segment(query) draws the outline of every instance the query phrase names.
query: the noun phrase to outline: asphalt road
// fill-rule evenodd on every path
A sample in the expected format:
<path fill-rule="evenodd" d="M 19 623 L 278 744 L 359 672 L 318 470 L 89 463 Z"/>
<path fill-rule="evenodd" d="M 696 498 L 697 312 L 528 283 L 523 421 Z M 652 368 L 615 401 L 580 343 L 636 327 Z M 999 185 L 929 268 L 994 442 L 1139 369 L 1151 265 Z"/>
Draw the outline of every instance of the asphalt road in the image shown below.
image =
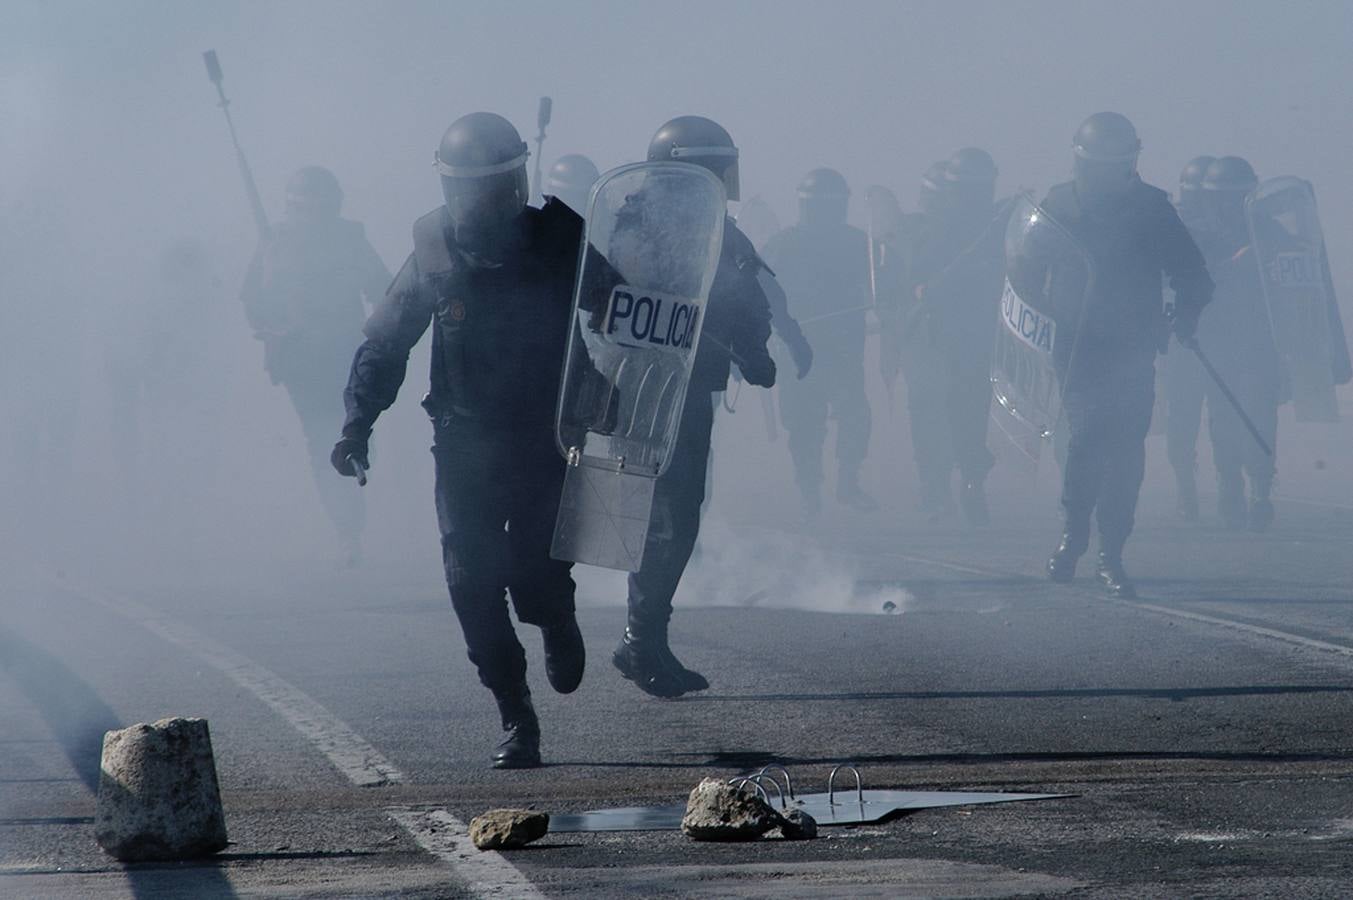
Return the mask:
<path fill-rule="evenodd" d="M 1057 526 L 1049 505 L 1029 510 L 1016 493 L 994 501 L 995 526 L 980 532 L 897 512 L 854 518 L 834 510 L 814 533 L 714 520 L 674 624 L 673 642 L 684 661 L 710 675 L 711 691 L 676 702 L 647 698 L 619 678 L 608 658 L 623 623 L 619 580 L 587 572 L 579 597 L 591 668 L 577 695 L 556 697 L 543 681 L 538 634 L 525 630 L 548 767 L 530 772 L 493 772 L 485 763 L 499 735 L 491 702 L 470 668 L 440 580 L 432 534 L 424 557 L 344 572 L 312 563 L 224 562 L 176 572 L 143 561 L 120 567 L 35 564 L 6 571 L 0 631 L 0 897 L 875 896 L 1348 896 L 1353 870 L 1353 514 L 1337 502 L 1279 502 L 1279 528 L 1262 536 L 1174 522 L 1165 501 L 1147 503 L 1129 557 L 1143 596 L 1134 603 L 1105 600 L 1087 576 L 1064 588 L 1039 578 Z M 856 762 L 868 788 L 1069 792 L 1073 799 L 916 812 L 882 824 L 830 829 L 812 843 L 694 844 L 676 832 L 551 835 L 531 849 L 500 855 L 466 849 L 463 823 L 489 807 L 530 805 L 554 812 L 681 800 L 701 776 L 734 774 L 771 762 L 784 764 L 808 790 L 818 790 L 835 762 Z M 96 849 L 91 828 L 103 731 L 174 714 L 209 718 L 232 843 L 219 857 L 200 863 L 120 866 Z"/>

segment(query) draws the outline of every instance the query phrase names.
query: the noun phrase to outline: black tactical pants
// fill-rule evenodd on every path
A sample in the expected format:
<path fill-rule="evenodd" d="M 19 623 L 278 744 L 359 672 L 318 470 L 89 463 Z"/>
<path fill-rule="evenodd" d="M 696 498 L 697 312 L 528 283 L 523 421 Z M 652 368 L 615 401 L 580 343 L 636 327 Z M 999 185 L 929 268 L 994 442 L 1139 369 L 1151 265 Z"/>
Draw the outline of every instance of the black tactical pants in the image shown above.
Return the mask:
<path fill-rule="evenodd" d="M 1134 525 L 1136 505 L 1145 470 L 1145 441 L 1150 425 L 1154 401 L 1154 368 L 1149 364 L 1101 374 L 1095 384 L 1072 389 L 1062 397 L 1069 435 L 1063 474 L 1062 504 L 1065 512 L 1067 533 L 1082 551 L 1088 540 L 1091 516 L 1097 519 L 1102 551 L 1111 557 L 1118 557 Z"/>
<path fill-rule="evenodd" d="M 982 484 L 994 464 L 994 457 L 987 445 L 987 434 L 992 396 L 989 358 L 965 358 L 954 354 L 947 362 L 948 372 L 946 396 L 947 404 L 947 417 L 955 462 L 964 482 Z"/>
<path fill-rule="evenodd" d="M 1239 482 L 1242 472 L 1249 478 L 1252 491 L 1257 495 L 1266 497 L 1276 474 L 1275 459 L 1264 452 L 1249 432 L 1231 404 L 1214 384 L 1209 384 L 1207 395 L 1209 434 L 1213 447 L 1213 457 L 1219 481 Z M 1276 372 L 1256 361 L 1227 363 L 1224 359 L 1216 363 L 1221 374 L 1246 413 L 1276 455 L 1276 447 L 1280 385 Z"/>
<path fill-rule="evenodd" d="M 853 479 L 866 455 L 872 426 L 870 409 L 865 391 L 863 359 L 850 360 L 820 360 L 804 379 L 783 381 L 780 392 L 782 420 L 788 433 L 788 443 L 799 487 L 803 492 L 816 492 L 823 481 L 823 456 L 829 415 L 837 421 L 836 456 L 840 471 Z"/>
<path fill-rule="evenodd" d="M 641 634 L 664 635 L 672 612 L 672 601 L 698 537 L 701 506 L 703 502 L 714 410 L 707 393 L 693 390 L 687 397 L 671 464 L 655 485 L 652 517 L 641 570 L 628 577 L 629 627 Z"/>
<path fill-rule="evenodd" d="M 991 397 L 989 362 L 947 357 L 939 348 L 932 346 L 915 346 L 903 357 L 903 371 L 908 393 L 908 411 L 913 454 L 923 489 L 931 498 L 948 498 L 951 473 L 956 465 L 964 482 L 982 483 L 995 463 L 987 444 Z"/>
<path fill-rule="evenodd" d="M 1166 435 L 1168 458 L 1175 472 L 1192 474 L 1196 466 L 1196 447 L 1200 429 L 1204 401 L 1207 391 L 1207 376 L 1194 354 L 1173 342 L 1167 357 L 1164 382 L 1167 407 Z"/>
<path fill-rule="evenodd" d="M 507 594 L 520 622 L 539 626 L 551 624 L 574 613 L 574 582 L 571 576 L 572 563 L 551 559 L 550 549 L 566 464 L 556 449 L 550 429 L 537 423 L 522 427 L 487 425 L 468 418 L 446 420 L 435 429 L 436 503 L 446 577 L 452 602 L 463 631 L 470 660 L 476 666 L 482 684 L 496 692 L 513 688 L 525 679 L 526 660 L 509 616 Z"/>

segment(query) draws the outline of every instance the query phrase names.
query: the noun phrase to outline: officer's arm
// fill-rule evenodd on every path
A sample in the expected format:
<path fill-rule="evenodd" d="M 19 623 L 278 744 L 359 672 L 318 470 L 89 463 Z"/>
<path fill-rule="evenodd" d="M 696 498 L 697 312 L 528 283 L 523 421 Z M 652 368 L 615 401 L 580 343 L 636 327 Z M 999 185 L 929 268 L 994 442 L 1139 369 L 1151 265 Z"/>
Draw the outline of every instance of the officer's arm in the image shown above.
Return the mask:
<path fill-rule="evenodd" d="M 1203 255 L 1173 206 L 1166 200 L 1160 204 L 1159 222 L 1154 232 L 1159 242 L 1162 267 L 1175 294 L 1176 314 L 1197 316 L 1212 298 L 1214 283 L 1207 270 Z"/>
<path fill-rule="evenodd" d="M 366 439 L 379 414 L 392 405 L 405 377 L 409 353 L 426 330 L 431 320 L 433 309 L 430 295 L 422 286 L 415 260 L 411 255 L 371 315 L 363 329 L 366 338 L 355 354 L 344 396 L 346 416 L 342 434 L 347 438 Z"/>
<path fill-rule="evenodd" d="M 740 295 L 737 325 L 732 332 L 730 354 L 749 383 L 762 387 L 773 387 L 775 379 L 775 366 L 766 345 L 771 335 L 772 314 L 769 302 L 756 274 L 762 267 L 757 257 L 754 262 L 740 260 L 738 264 L 744 285 Z"/>

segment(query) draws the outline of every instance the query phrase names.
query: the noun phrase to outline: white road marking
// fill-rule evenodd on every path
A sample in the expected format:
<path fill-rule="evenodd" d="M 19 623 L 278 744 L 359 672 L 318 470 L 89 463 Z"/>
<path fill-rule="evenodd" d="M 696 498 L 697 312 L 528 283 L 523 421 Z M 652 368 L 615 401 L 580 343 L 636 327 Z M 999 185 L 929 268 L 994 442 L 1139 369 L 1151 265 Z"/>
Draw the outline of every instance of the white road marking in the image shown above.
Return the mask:
<path fill-rule="evenodd" d="M 76 586 L 75 591 L 84 598 L 130 620 L 163 639 L 187 651 L 218 670 L 265 703 L 309 741 L 353 784 L 363 787 L 403 783 L 407 777 L 378 750 L 302 690 L 257 663 L 188 626 L 171 621 L 153 609 L 130 600 L 110 597 L 99 591 Z M 526 876 L 498 852 L 476 850 L 468 838 L 468 827 L 448 811 L 392 808 L 386 812 L 413 837 L 420 846 L 448 864 L 478 897 L 544 900 Z"/>
<path fill-rule="evenodd" d="M 544 895 L 517 869 L 498 852 L 477 850 L 471 843 L 466 825 L 446 810 L 434 810 L 391 807 L 385 811 L 407 831 L 428 852 L 449 864 L 478 896 L 488 898 L 513 898 L 517 900 L 544 900 Z"/>
<path fill-rule="evenodd" d="M 1353 647 L 1319 640 L 1277 629 L 1222 617 L 1193 612 L 1145 602 L 1107 598 L 1082 588 L 1072 588 L 1093 600 L 1111 602 L 1163 615 L 1236 630 L 1290 644 L 1353 658 Z M 1003 573 L 990 569 L 978 568 L 944 560 L 893 553 L 887 555 L 907 561 L 937 566 L 966 574 L 976 574 L 994 577 L 1017 575 L 1035 580 L 1032 576 L 1024 576 L 1019 573 Z"/>

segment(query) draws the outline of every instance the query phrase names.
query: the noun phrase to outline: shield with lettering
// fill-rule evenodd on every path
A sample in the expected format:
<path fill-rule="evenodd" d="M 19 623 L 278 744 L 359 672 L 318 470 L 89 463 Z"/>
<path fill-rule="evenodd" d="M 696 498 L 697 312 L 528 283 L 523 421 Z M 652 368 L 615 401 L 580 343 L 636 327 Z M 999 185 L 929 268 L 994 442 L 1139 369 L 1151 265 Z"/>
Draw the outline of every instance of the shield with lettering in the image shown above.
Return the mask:
<path fill-rule="evenodd" d="M 1339 418 L 1334 386 L 1349 379 L 1348 349 L 1326 257 L 1324 240 L 1312 185 L 1303 179 L 1286 176 L 1263 181 L 1245 201 L 1252 246 L 1256 253 L 1271 328 L 1298 421 L 1333 421 Z"/>
<path fill-rule="evenodd" d="M 1062 401 L 1065 374 L 1071 370 L 1080 322 L 1093 279 L 1091 258 L 1078 242 L 1027 195 L 1016 199 L 1005 237 L 1006 274 L 991 370 L 996 426 L 1018 450 L 1036 465 L 1044 445 L 1050 442 L 1063 426 Z"/>
<path fill-rule="evenodd" d="M 630 571 L 639 570 L 648 533 L 654 485 L 671 461 L 723 239 L 726 201 L 723 183 L 707 169 L 678 161 L 628 165 L 606 173 L 595 183 L 588 201 L 585 238 L 574 301 L 574 325 L 568 346 L 556 420 L 557 444 L 569 463 L 552 548 L 555 558 Z"/>

